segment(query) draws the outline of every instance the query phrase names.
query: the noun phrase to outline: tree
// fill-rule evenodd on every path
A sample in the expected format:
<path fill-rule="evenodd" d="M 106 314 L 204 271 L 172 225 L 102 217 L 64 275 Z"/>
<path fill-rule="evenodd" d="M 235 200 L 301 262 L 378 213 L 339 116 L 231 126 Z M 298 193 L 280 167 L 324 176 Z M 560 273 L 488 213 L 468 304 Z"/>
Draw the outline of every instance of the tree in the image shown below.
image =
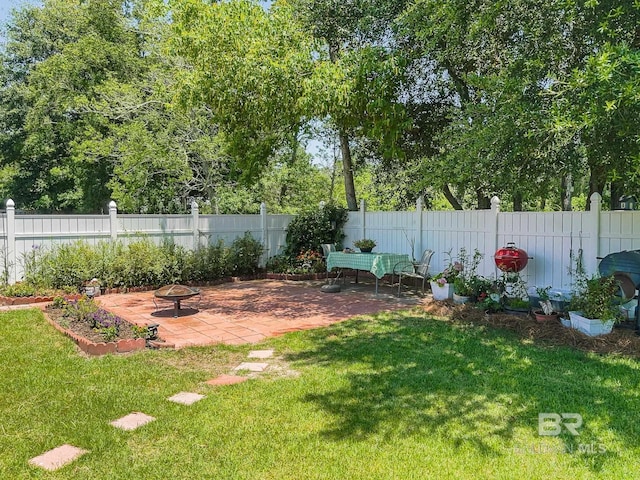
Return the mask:
<path fill-rule="evenodd" d="M 287 5 L 275 6 L 268 12 L 255 2 L 246 0 L 206 4 L 198 0 L 177 0 L 173 12 L 173 30 L 171 47 L 188 62 L 187 68 L 181 70 L 179 78 L 181 87 L 179 97 L 185 107 L 207 105 L 227 142 L 227 153 L 235 158 L 241 168 L 244 180 L 254 180 L 277 150 L 286 145 L 292 152 L 296 151 L 306 119 L 299 103 L 303 91 L 302 80 L 311 73 L 311 40 L 294 20 Z"/>
<path fill-rule="evenodd" d="M 307 83 L 307 108 L 315 117 L 328 122 L 337 133 L 340 145 L 346 202 L 348 210 L 358 210 L 358 205 L 353 175 L 352 142 L 359 137 L 374 141 L 378 152 L 389 158 L 402 153 L 398 146 L 402 133 L 409 125 L 400 97 L 405 61 L 393 47 L 390 23 L 402 10 L 404 2 L 374 2 L 363 0 L 342 1 L 334 0 L 295 0 L 296 16 L 310 29 L 314 37 L 319 41 L 314 73 Z"/>

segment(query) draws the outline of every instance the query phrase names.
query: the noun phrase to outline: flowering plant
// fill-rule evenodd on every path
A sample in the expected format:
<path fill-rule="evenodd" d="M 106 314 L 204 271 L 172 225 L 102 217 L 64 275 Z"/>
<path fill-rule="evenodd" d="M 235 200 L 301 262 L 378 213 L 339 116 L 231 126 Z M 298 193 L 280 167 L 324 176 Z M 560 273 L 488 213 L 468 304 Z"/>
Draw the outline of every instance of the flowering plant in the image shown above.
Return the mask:
<path fill-rule="evenodd" d="M 445 254 L 447 254 L 449 259 L 448 266 L 441 272 L 435 275 L 432 279 L 434 281 L 440 286 L 444 286 L 448 283 L 453 283 L 458 275 L 463 271 L 464 267 L 462 263 L 458 261 L 452 263 L 451 250 Z"/>
<path fill-rule="evenodd" d="M 483 257 L 477 248 L 474 251 L 473 256 L 469 255 L 465 247 L 463 247 L 459 250 L 458 259 L 461 266 L 460 272 L 454 282 L 454 290 L 458 295 L 465 296 L 471 296 L 476 294 L 478 285 L 480 280 L 477 273 L 478 267 Z"/>
<path fill-rule="evenodd" d="M 311 249 L 301 251 L 300 254 L 295 257 L 295 261 L 291 268 L 287 269 L 287 273 L 299 273 L 320 272 L 324 271 L 326 267 L 323 261 L 322 256 L 319 252 Z"/>
<path fill-rule="evenodd" d="M 320 253 L 314 250 L 304 250 L 296 257 L 296 261 L 302 264 L 303 267 L 306 266 L 309 268 L 315 263 L 323 259 Z"/>

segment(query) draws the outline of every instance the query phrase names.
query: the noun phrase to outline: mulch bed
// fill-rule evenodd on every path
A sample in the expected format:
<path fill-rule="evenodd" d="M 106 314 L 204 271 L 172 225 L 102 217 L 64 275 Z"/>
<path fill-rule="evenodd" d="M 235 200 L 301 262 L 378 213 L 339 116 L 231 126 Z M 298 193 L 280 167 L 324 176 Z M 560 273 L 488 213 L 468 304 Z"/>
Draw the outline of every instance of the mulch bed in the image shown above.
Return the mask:
<path fill-rule="evenodd" d="M 436 316 L 448 317 L 453 321 L 461 323 L 470 323 L 504 329 L 512 331 L 522 338 L 549 345 L 560 346 L 569 346 L 587 352 L 591 352 L 599 354 L 618 354 L 632 357 L 640 358 L 640 336 L 636 335 L 635 330 L 627 328 L 616 328 L 609 334 L 596 337 L 590 337 L 574 329 L 562 326 L 559 321 L 545 322 L 538 322 L 529 315 L 517 315 L 502 313 L 488 314 L 472 305 L 455 305 L 449 302 L 440 302 L 432 301 L 424 304 L 424 309 L 429 313 Z"/>
<path fill-rule="evenodd" d="M 91 328 L 87 322 L 80 321 L 76 319 L 71 319 L 64 316 L 64 310 L 47 306 L 45 310 L 48 317 L 62 327 L 69 330 L 82 337 L 95 343 L 106 342 L 103 335 Z M 118 337 L 114 340 L 135 339 L 132 325 L 123 319 L 119 331 Z"/>

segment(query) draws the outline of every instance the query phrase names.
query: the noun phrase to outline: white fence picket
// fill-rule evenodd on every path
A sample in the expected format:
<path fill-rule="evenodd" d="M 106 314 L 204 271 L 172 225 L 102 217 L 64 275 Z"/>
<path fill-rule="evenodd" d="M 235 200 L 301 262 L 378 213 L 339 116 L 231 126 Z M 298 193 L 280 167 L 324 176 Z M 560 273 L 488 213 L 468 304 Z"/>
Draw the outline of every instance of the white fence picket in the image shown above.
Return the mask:
<path fill-rule="evenodd" d="M 568 274 L 571 250 L 576 254 L 581 249 L 590 274 L 595 272 L 598 259 L 616 251 L 640 249 L 640 211 L 599 211 L 599 202 L 594 202 L 596 210 L 588 212 L 499 212 L 499 199 L 490 210 L 458 211 L 422 211 L 420 202 L 415 211 L 391 212 L 367 212 L 363 204 L 359 212 L 349 212 L 345 229 L 344 246 L 352 246 L 355 240 L 365 237 L 376 239 L 376 251 L 410 254 L 417 259 L 425 248 L 434 250 L 431 272 L 436 273 L 444 268 L 449 260 L 448 251 L 454 258 L 463 246 L 470 255 L 476 248 L 485 256 L 478 273 L 491 277 L 499 275 L 492 258 L 496 249 L 512 241 L 532 257 L 522 274 L 530 285 L 570 288 L 571 280 Z M 7 201 L 7 210 L 0 222 L 0 247 L 5 264 L 12 264 L 11 281 L 22 277 L 21 259 L 32 249 L 80 240 L 93 244 L 111 239 L 111 218 L 115 218 L 117 239 L 128 242 L 144 236 L 158 243 L 167 238 L 184 247 L 193 248 L 195 240 L 201 245 L 222 240 L 227 244 L 247 232 L 268 247 L 265 258 L 282 253 L 286 244 L 286 227 L 294 216 L 287 215 L 252 215 L 199 215 L 196 206 L 193 215 L 13 215 L 13 202 Z"/>

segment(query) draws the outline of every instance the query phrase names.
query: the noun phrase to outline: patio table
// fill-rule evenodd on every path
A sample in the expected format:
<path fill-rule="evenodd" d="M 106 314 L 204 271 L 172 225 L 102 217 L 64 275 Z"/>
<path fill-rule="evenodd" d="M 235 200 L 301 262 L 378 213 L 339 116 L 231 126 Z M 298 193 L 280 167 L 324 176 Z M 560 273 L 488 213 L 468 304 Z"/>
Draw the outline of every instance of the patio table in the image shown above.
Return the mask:
<path fill-rule="evenodd" d="M 382 278 L 385 274 L 393 274 L 395 266 L 400 263 L 412 263 L 409 255 L 405 254 L 383 253 L 356 253 L 330 252 L 327 258 L 327 271 L 331 271 L 334 268 L 348 268 L 356 270 L 362 270 L 371 272 L 376 277 L 376 295 L 378 292 L 378 280 Z"/>

